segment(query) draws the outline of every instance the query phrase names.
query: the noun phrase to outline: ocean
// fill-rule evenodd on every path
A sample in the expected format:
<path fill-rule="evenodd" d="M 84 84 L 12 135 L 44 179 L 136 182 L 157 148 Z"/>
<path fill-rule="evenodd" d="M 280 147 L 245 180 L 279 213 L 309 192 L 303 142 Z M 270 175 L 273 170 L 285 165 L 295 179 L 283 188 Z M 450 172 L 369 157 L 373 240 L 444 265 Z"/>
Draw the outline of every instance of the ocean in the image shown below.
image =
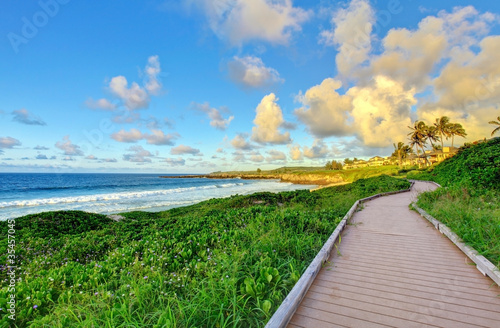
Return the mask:
<path fill-rule="evenodd" d="M 47 211 L 68 210 L 77 210 L 105 214 L 111 214 L 132 211 L 148 211 L 153 212 L 166 210 L 171 208 L 193 204 L 207 199 L 228 197 L 237 194 L 243 195 L 263 191 L 278 192 L 292 190 L 312 188 L 314 186 L 285 183 L 274 180 L 215 179 L 197 178 L 188 178 L 170 179 L 160 178 L 158 174 L 74 174 L 0 173 L 0 220 L 4 220 Z"/>

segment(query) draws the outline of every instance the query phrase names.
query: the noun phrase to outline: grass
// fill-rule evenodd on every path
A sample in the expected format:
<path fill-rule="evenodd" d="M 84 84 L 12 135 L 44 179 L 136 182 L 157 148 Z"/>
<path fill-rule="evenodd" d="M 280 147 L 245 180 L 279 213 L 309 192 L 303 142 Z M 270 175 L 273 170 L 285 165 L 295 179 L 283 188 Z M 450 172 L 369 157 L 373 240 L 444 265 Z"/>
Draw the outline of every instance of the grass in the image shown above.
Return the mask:
<path fill-rule="evenodd" d="M 439 183 L 444 187 L 432 192 L 420 194 L 417 204 L 449 227 L 465 242 L 482 254 L 498 267 L 500 267 L 500 137 L 488 141 L 474 145 L 468 145 L 461 148 L 459 154 L 434 167 L 415 173 L 409 173 L 408 178 L 424 180 L 431 180 Z"/>
<path fill-rule="evenodd" d="M 19 281 L 16 286 L 16 327 L 263 327 L 356 199 L 382 192 L 404 189 L 410 184 L 406 181 L 385 176 L 363 179 L 348 185 L 323 189 L 313 193 L 303 190 L 276 194 L 264 193 L 211 200 L 194 205 L 158 213 L 131 212 L 122 214 L 127 218 L 119 222 L 112 221 L 101 215 L 81 212 L 50 212 L 16 219 L 16 250 Z M 6 327 L 10 322 L 5 313 L 8 292 L 5 267 L 2 268 L 0 291 L 1 324 Z M 1 222 L 2 239 L 0 253 L 6 254 L 7 222 Z M 6 264 L 6 256 L 2 255 L 0 261 Z"/>

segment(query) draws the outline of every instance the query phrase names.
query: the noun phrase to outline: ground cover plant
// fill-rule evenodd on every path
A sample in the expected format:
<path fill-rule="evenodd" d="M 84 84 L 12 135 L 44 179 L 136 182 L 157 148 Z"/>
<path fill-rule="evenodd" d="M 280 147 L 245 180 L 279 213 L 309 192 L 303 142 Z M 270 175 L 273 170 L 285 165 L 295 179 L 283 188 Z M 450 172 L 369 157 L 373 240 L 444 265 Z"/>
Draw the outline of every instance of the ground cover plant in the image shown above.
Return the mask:
<path fill-rule="evenodd" d="M 16 219 L 16 250 L 19 280 L 16 286 L 16 327 L 263 327 L 356 199 L 383 192 L 408 188 L 408 181 L 385 176 L 360 180 L 352 184 L 323 189 L 312 193 L 306 190 L 280 193 L 263 193 L 212 200 L 159 213 L 134 212 L 122 214 L 127 218 L 117 223 L 102 215 L 79 212 L 54 212 L 28 216 Z M 2 267 L 0 293 L 1 323 L 3 327 L 10 323 L 5 312 L 8 292 L 5 267 Z M 5 263 L 7 222 L 1 222 L 1 263 Z"/>
<path fill-rule="evenodd" d="M 500 137 L 488 141 L 462 147 L 457 155 L 436 166 L 420 172 L 409 174 L 407 178 L 436 181 L 444 187 L 435 191 L 421 194 L 418 200 L 417 204 L 439 220 L 448 226 L 468 244 L 476 249 L 498 267 L 500 266 Z"/>

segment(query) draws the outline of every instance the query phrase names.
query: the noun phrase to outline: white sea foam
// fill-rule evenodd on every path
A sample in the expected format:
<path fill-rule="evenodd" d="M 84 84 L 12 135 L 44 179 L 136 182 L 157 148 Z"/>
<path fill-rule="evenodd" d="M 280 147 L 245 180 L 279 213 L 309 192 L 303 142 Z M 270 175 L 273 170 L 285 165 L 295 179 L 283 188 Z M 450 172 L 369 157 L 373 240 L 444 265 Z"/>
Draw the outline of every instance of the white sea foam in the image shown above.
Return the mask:
<path fill-rule="evenodd" d="M 226 183 L 228 184 L 214 185 L 210 185 L 195 187 L 191 187 L 168 189 L 133 192 L 124 192 L 101 194 L 88 195 L 64 197 L 59 197 L 25 200 L 19 200 L 7 202 L 0 202 L 0 208 L 39 206 L 60 204 L 69 203 L 86 203 L 91 202 L 114 201 L 129 199 L 136 199 L 173 194 L 191 192 L 200 192 L 204 190 L 219 188 L 226 188 L 244 185 L 240 183 Z"/>

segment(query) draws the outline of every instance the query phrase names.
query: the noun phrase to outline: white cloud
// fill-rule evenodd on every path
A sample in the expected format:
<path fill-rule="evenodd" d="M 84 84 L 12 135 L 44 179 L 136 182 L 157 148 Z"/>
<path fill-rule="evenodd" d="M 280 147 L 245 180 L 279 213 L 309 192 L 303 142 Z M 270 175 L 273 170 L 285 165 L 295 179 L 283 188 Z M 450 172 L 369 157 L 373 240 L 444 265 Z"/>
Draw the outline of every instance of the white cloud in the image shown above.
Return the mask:
<path fill-rule="evenodd" d="M 338 136 L 346 135 L 352 133 L 352 128 L 349 120 L 349 114 L 352 109 L 352 100 L 350 96 L 346 95 L 340 95 L 337 91 L 343 84 L 339 81 L 331 78 L 327 78 L 319 85 L 312 87 L 304 94 L 298 96 L 298 100 L 302 103 L 303 107 L 295 110 L 295 114 L 307 127 L 310 132 L 317 137 Z"/>
<path fill-rule="evenodd" d="M 155 156 L 150 152 L 144 149 L 142 146 L 136 145 L 137 146 L 132 146 L 127 150 L 131 152 L 132 153 L 124 154 L 123 156 L 123 160 L 131 162 L 142 163 L 150 163 L 152 162 L 151 158 Z"/>
<path fill-rule="evenodd" d="M 185 164 L 185 160 L 180 157 L 176 158 L 167 158 L 162 162 L 165 162 L 169 164 L 169 165 L 173 167 L 176 166 L 184 166 Z"/>
<path fill-rule="evenodd" d="M 390 146 L 397 141 L 405 141 L 408 133 L 408 126 L 411 126 L 411 120 L 410 116 L 411 106 L 415 105 L 414 90 L 405 91 L 402 85 L 395 81 L 384 76 L 377 76 L 371 85 L 364 87 L 353 87 L 347 92 L 352 98 L 353 109 L 351 114 L 354 120 L 353 126 L 355 132 L 367 147 L 386 147 Z"/>
<path fill-rule="evenodd" d="M 287 158 L 285 153 L 277 150 L 270 150 L 266 152 L 269 156 L 265 159 L 269 162 L 280 161 L 286 161 Z"/>
<path fill-rule="evenodd" d="M 32 149 L 39 150 L 49 150 L 49 148 L 42 146 L 37 145 L 37 146 Z"/>
<path fill-rule="evenodd" d="M 228 110 L 223 108 L 219 110 L 215 108 L 211 108 L 208 103 L 200 104 L 192 102 L 191 107 L 193 109 L 207 114 L 210 119 L 210 125 L 215 128 L 219 130 L 226 130 L 226 129 L 230 123 L 234 118 L 234 116 L 230 116 L 227 118 L 222 117 L 222 112 L 227 112 Z"/>
<path fill-rule="evenodd" d="M 290 147 L 290 156 L 292 160 L 297 160 L 295 161 L 302 160 L 303 160 L 303 156 L 300 145 L 294 145 Z"/>
<path fill-rule="evenodd" d="M 332 18 L 332 22 L 333 30 L 325 30 L 321 32 L 321 41 L 327 45 L 332 45 L 337 46 L 338 52 L 336 59 L 337 68 L 339 73 L 345 77 L 349 77 L 358 67 L 369 59 L 369 54 L 371 50 L 371 34 L 375 18 L 374 11 L 369 2 L 365 0 L 352 0 L 347 8 L 338 10 Z"/>
<path fill-rule="evenodd" d="M 158 145 L 172 145 L 174 144 L 173 140 L 179 136 L 177 133 L 165 135 L 163 131 L 159 130 L 151 130 L 151 134 L 143 133 L 137 129 L 131 129 L 130 131 L 126 131 L 122 129 L 118 132 L 112 134 L 111 138 L 119 142 L 130 143 L 135 143 L 141 140 L 147 140 L 147 144 Z"/>
<path fill-rule="evenodd" d="M 263 156 L 257 151 L 253 151 L 248 154 L 250 156 L 249 160 L 252 162 L 256 163 L 260 163 L 264 161 L 265 160 L 264 156 Z"/>
<path fill-rule="evenodd" d="M 100 109 L 108 111 L 114 111 L 118 107 L 117 105 L 112 103 L 107 99 L 103 98 L 96 100 L 92 99 L 94 98 L 90 98 L 85 101 L 85 105 L 90 109 Z"/>
<path fill-rule="evenodd" d="M 103 160 L 105 161 L 103 162 L 110 163 L 115 163 L 118 161 L 114 158 L 107 158 Z"/>
<path fill-rule="evenodd" d="M 252 129 L 252 140 L 262 144 L 268 143 L 275 144 L 285 144 L 291 142 L 290 136 L 290 132 L 281 133 L 279 129 L 285 121 L 284 122 L 282 111 L 280 107 L 277 103 L 278 99 L 273 92 L 263 98 L 256 109 L 256 116 L 254 120 L 255 125 Z"/>
<path fill-rule="evenodd" d="M 18 140 L 14 138 L 10 137 L 0 137 L 0 149 L 11 149 L 16 146 L 20 146 L 21 144 L 22 143 Z"/>
<path fill-rule="evenodd" d="M 246 136 L 242 134 L 240 134 L 234 137 L 230 142 L 230 143 L 235 149 L 246 150 L 250 150 L 254 148 L 246 139 Z"/>
<path fill-rule="evenodd" d="M 130 131 L 126 131 L 123 129 L 118 132 L 111 134 L 111 138 L 119 142 L 128 143 L 135 143 L 140 140 L 144 138 L 142 132 L 137 129 L 131 129 Z"/>
<path fill-rule="evenodd" d="M 109 87 L 112 93 L 123 101 L 126 108 L 130 110 L 145 108 L 149 107 L 150 98 L 147 92 L 143 89 L 134 81 L 129 88 L 127 79 L 123 76 L 112 77 Z"/>
<path fill-rule="evenodd" d="M 97 160 L 98 158 L 96 156 L 92 155 L 89 155 L 84 158 L 86 159 L 93 160 Z"/>
<path fill-rule="evenodd" d="M 307 20 L 311 14 L 301 8 L 293 7 L 292 0 L 189 0 L 190 3 L 194 4 L 201 8 L 207 17 L 209 26 L 214 33 L 220 38 L 227 41 L 232 45 L 239 46 L 246 42 L 254 40 L 261 40 L 276 44 L 288 44 L 293 31 L 301 31 L 301 24 Z"/>
<path fill-rule="evenodd" d="M 170 152 L 173 155 L 181 155 L 185 154 L 198 155 L 200 154 L 200 150 L 199 149 L 195 149 L 189 146 L 183 145 L 179 145 L 179 146 L 172 148 Z"/>
<path fill-rule="evenodd" d="M 311 147 L 304 146 L 303 149 L 303 155 L 308 158 L 311 159 L 317 159 L 324 158 L 329 155 L 330 152 L 327 145 L 321 140 L 320 139 L 316 139 Z"/>
<path fill-rule="evenodd" d="M 262 88 L 270 86 L 277 83 L 283 83 L 284 81 L 279 75 L 279 74 L 275 69 L 265 66 L 261 58 L 251 56 L 241 57 L 235 56 L 232 61 L 229 62 L 227 66 L 230 79 L 237 84 L 246 88 Z"/>
<path fill-rule="evenodd" d="M 163 131 L 159 130 L 151 130 L 152 134 L 144 134 L 142 138 L 146 139 L 148 144 L 159 145 L 172 145 L 175 143 L 172 141 L 180 136 L 176 133 L 169 134 L 165 135 Z"/>
<path fill-rule="evenodd" d="M 148 58 L 148 63 L 145 69 L 145 72 L 147 79 L 145 86 L 145 88 L 150 95 L 158 95 L 161 91 L 162 87 L 161 83 L 158 79 L 158 75 L 159 75 L 161 71 L 159 59 L 159 55 L 155 55 Z"/>
<path fill-rule="evenodd" d="M 40 160 L 46 160 L 48 159 L 46 155 L 42 154 L 38 154 L 35 159 Z"/>
<path fill-rule="evenodd" d="M 36 116 L 25 109 L 21 109 L 17 110 L 14 110 L 12 113 L 13 117 L 13 121 L 24 124 L 31 125 L 38 125 L 43 126 L 47 124 L 40 118 L 41 117 Z"/>
<path fill-rule="evenodd" d="M 64 136 L 62 141 L 59 141 L 54 145 L 58 148 L 63 151 L 64 155 L 73 156 L 84 156 L 83 152 L 78 145 L 72 143 L 70 139 L 69 140 L 69 135 L 65 136 Z"/>

